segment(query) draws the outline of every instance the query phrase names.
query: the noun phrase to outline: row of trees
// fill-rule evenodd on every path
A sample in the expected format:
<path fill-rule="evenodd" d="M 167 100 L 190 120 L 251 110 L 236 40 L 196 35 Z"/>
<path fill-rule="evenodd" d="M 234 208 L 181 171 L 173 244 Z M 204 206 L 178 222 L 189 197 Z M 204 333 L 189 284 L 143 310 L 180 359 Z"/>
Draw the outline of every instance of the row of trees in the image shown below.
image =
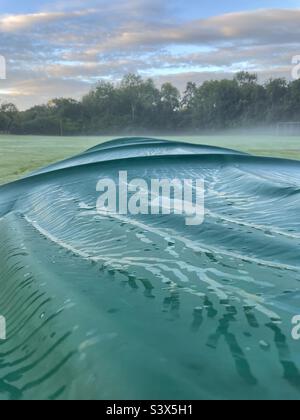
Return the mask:
<path fill-rule="evenodd" d="M 139 76 L 131 74 L 124 77 L 121 83 L 117 85 L 106 82 L 101 82 L 79 101 L 61 98 L 50 101 L 47 105 L 37 106 L 25 111 L 20 112 L 13 104 L 5 103 L 0 106 L 0 132 L 16 134 L 37 134 L 60 135 L 95 134 L 130 132 L 138 130 L 172 131 L 178 130 L 187 131 L 212 130 L 272 124 L 279 121 L 300 121 L 300 80 L 289 82 L 284 79 L 272 79 L 263 85 L 259 83 L 256 75 L 245 72 L 237 73 L 233 80 L 208 81 L 199 86 L 194 83 L 188 83 L 185 92 L 181 95 L 177 88 L 170 83 L 164 83 L 159 90 L 151 79 L 144 80 Z"/>

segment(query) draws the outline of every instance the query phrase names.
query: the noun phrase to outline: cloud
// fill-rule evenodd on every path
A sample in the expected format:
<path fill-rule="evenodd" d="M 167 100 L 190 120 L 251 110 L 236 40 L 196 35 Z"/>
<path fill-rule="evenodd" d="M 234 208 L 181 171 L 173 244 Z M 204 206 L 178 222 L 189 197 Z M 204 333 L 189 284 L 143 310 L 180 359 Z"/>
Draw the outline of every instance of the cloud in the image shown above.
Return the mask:
<path fill-rule="evenodd" d="M 25 109 L 31 106 L 47 103 L 51 98 L 64 96 L 79 99 L 91 88 L 92 84 L 83 81 L 75 80 L 64 80 L 60 78 L 28 78 L 24 79 L 18 78 L 12 83 L 1 83 L 0 91 L 1 99 L 6 102 L 12 102 L 17 104 L 20 109 Z"/>
<path fill-rule="evenodd" d="M 117 0 L 110 2 L 106 0 L 78 0 L 70 2 L 54 2 L 35 13 L 8 15 L 0 15 L 0 54 L 6 56 L 8 81 L 0 81 L 0 99 L 14 99 L 20 107 L 25 107 L 46 101 L 54 96 L 73 96 L 78 97 L 99 79 L 104 78 L 118 80 L 127 72 L 137 72 L 146 76 L 153 76 L 158 83 L 164 80 L 172 80 L 181 89 L 189 78 L 198 82 L 211 78 L 229 77 L 239 69 L 254 71 L 260 74 L 263 79 L 278 74 L 290 77 L 292 55 L 299 55 L 300 17 L 300 9 L 266 9 L 227 14 L 182 22 L 170 2 L 163 0 Z"/>
<path fill-rule="evenodd" d="M 290 10 L 279 10 L 260 10 L 252 12 L 244 12 L 227 14 L 207 19 L 194 20 L 183 24 L 147 23 L 135 22 L 128 25 L 124 22 L 123 26 L 118 29 L 107 39 L 101 40 L 98 44 L 88 51 L 88 53 L 102 53 L 106 51 L 119 51 L 124 49 L 131 50 L 137 47 L 160 47 L 172 44 L 206 45 L 231 44 L 237 41 L 247 45 L 261 45 L 266 43 L 270 44 L 283 43 L 297 43 L 300 35 L 300 9 Z"/>
<path fill-rule="evenodd" d="M 41 13 L 25 14 L 11 15 L 7 15 L 0 17 L 0 32 L 18 32 L 22 30 L 31 28 L 35 26 L 39 26 L 47 24 L 53 22 L 57 22 L 67 20 L 71 18 L 79 18 L 86 15 L 93 13 L 92 9 L 87 11 L 77 11 L 69 13 L 58 12 L 54 13 Z"/>

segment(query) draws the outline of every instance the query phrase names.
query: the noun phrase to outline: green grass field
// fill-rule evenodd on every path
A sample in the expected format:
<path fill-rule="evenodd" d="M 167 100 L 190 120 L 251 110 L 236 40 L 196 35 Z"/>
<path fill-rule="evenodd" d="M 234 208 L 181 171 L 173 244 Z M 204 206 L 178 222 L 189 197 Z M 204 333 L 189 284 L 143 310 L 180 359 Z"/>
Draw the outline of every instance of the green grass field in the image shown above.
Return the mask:
<path fill-rule="evenodd" d="M 20 178 L 26 174 L 38 168 L 54 162 L 79 153 L 91 147 L 109 140 L 116 137 L 64 137 L 30 136 L 14 136 L 0 135 L 0 184 L 12 181 Z M 253 136 L 223 135 L 218 136 L 175 136 L 161 137 L 173 140 L 183 140 L 198 144 L 205 144 L 231 148 L 251 153 L 256 155 L 300 159 L 300 137 Z"/>

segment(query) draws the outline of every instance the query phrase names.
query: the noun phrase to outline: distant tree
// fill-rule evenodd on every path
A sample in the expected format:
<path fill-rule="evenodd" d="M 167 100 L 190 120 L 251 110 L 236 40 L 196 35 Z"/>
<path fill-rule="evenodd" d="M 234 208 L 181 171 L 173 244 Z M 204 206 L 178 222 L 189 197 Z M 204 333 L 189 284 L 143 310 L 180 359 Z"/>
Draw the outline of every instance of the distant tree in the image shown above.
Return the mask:
<path fill-rule="evenodd" d="M 281 78 L 269 80 L 265 85 L 267 99 L 266 102 L 266 111 L 267 121 L 272 122 L 284 121 L 287 117 L 289 120 L 289 116 L 287 112 L 288 108 L 288 91 L 289 93 L 288 83 L 285 79 Z"/>
<path fill-rule="evenodd" d="M 289 84 L 288 88 L 287 101 L 287 105 L 286 105 L 288 120 L 291 121 L 299 122 L 300 120 L 300 79 L 293 81 Z"/>
<path fill-rule="evenodd" d="M 170 129 L 171 130 L 177 128 L 180 108 L 180 94 L 179 90 L 170 83 L 164 83 L 161 87 L 160 96 L 161 94 L 161 126 L 166 129 Z"/>
<path fill-rule="evenodd" d="M 192 107 L 193 106 L 193 102 L 196 96 L 197 92 L 197 87 L 196 83 L 190 82 L 188 82 L 182 98 L 181 105 L 183 109 L 187 109 Z"/>
<path fill-rule="evenodd" d="M 241 71 L 236 74 L 235 79 L 238 83 L 238 84 L 242 86 L 245 85 L 249 85 L 254 84 L 255 86 L 258 82 L 258 78 L 257 74 L 249 73 L 250 72 Z"/>
<path fill-rule="evenodd" d="M 117 118 L 119 110 L 119 97 L 114 85 L 108 82 L 101 81 L 86 95 L 82 98 L 82 109 L 84 122 L 83 125 L 83 131 L 90 133 L 100 132 L 103 130 L 109 130 L 113 128 L 119 129 L 119 118 Z"/>
<path fill-rule="evenodd" d="M 185 90 L 181 99 L 180 108 L 179 127 L 182 129 L 192 129 L 193 127 L 193 111 L 195 107 L 195 99 L 197 95 L 197 87 L 196 83 L 190 82 L 188 82 Z"/>
<path fill-rule="evenodd" d="M 239 111 L 240 97 L 239 86 L 235 80 L 223 80 L 219 81 L 212 81 L 206 82 L 197 89 L 197 93 L 194 102 L 193 112 L 194 116 L 193 117 L 195 128 L 214 128 L 218 129 L 231 127 L 235 126 L 240 116 Z"/>
<path fill-rule="evenodd" d="M 144 128 L 151 129 L 152 126 L 157 127 L 159 124 L 160 111 L 161 101 L 160 91 L 156 87 L 152 79 L 146 79 L 140 87 L 139 110 L 138 114 L 139 118 L 138 123 L 139 127 Z"/>
<path fill-rule="evenodd" d="M 240 89 L 240 102 L 239 106 L 240 112 L 240 124 L 245 125 L 256 124 L 265 120 L 266 92 L 263 86 L 258 84 L 258 78 L 256 74 L 252 74 L 247 72 L 239 72 L 235 77 Z"/>
<path fill-rule="evenodd" d="M 0 107 L 1 123 L 0 123 L 3 127 L 3 131 L 5 132 L 9 132 L 14 129 L 15 126 L 17 126 L 19 118 L 19 112 L 17 108 L 14 104 L 10 103 L 2 103 Z"/>
<path fill-rule="evenodd" d="M 80 102 L 69 98 L 55 98 L 47 104 L 36 106 L 20 113 L 13 103 L 0 103 L 0 132 L 22 134 L 41 134 L 62 135 L 109 133 L 142 130 L 151 130 L 170 131 L 179 129 L 184 130 L 220 129 L 261 124 L 271 124 L 280 121 L 300 121 L 300 80 L 289 82 L 284 79 L 272 79 L 264 84 L 259 84 L 257 75 L 247 72 L 238 72 L 232 80 L 211 80 L 199 85 L 189 82 L 182 96 L 176 87 L 169 83 L 164 83 L 159 90 L 151 79 L 144 80 L 139 75 L 127 74 L 118 85 L 101 80 Z"/>
<path fill-rule="evenodd" d="M 141 105 L 142 97 L 142 91 L 143 81 L 141 77 L 137 75 L 132 74 L 128 74 L 128 75 L 124 77 L 121 83 L 120 88 L 120 93 L 123 99 L 122 103 L 125 108 L 129 106 L 130 114 L 130 123 L 134 126 L 136 122 L 137 114 L 138 110 Z"/>
<path fill-rule="evenodd" d="M 5 114 L 5 113 L 0 111 L 0 133 L 7 133 L 9 128 L 9 119 Z"/>
<path fill-rule="evenodd" d="M 68 134 L 75 134 L 81 131 L 82 121 L 82 104 L 74 99 L 68 98 L 56 98 L 48 103 L 48 108 L 50 109 L 52 118 L 58 122 L 58 127 L 60 135 Z"/>

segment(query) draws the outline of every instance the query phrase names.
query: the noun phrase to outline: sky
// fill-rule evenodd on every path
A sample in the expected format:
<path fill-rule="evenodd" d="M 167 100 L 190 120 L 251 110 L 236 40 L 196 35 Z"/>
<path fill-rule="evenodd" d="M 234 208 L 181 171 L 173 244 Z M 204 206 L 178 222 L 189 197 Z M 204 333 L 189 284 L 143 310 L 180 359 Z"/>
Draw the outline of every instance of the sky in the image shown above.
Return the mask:
<path fill-rule="evenodd" d="M 17 0 L 0 0 L 0 55 L 6 60 L 6 80 L 0 80 L 0 101 L 13 102 L 22 110 L 37 104 L 46 103 L 52 98 L 64 96 L 78 99 L 85 94 L 100 80 L 119 81 L 126 73 L 133 72 L 145 77 L 152 77 L 158 85 L 166 81 L 172 81 L 181 91 L 189 80 L 200 84 L 206 80 L 232 77 L 238 71 L 245 70 L 257 73 L 262 81 L 274 77 L 291 77 L 292 58 L 300 54 L 300 0 L 179 0 L 28 0 L 24 2 Z"/>

